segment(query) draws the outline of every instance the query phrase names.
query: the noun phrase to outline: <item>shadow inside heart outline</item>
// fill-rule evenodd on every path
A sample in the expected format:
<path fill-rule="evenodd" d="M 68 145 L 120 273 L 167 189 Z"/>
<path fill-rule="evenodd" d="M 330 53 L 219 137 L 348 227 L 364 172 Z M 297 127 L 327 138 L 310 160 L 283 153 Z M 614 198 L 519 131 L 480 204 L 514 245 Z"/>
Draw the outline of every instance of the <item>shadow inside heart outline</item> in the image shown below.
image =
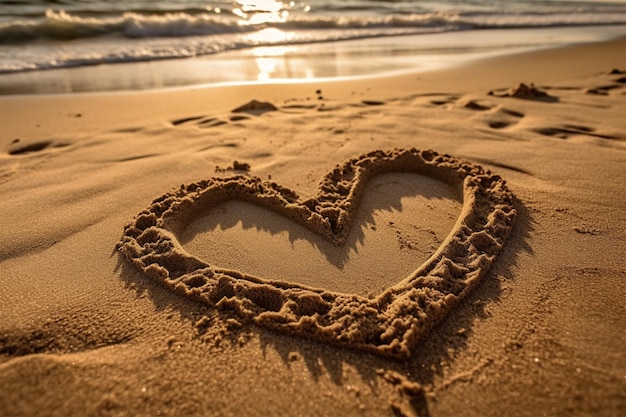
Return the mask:
<path fill-rule="evenodd" d="M 214 178 L 186 185 L 157 199 L 125 227 L 118 249 L 148 276 L 160 282 L 173 291 L 217 308 L 232 311 L 245 320 L 276 330 L 398 358 L 409 358 L 412 349 L 433 325 L 442 319 L 488 270 L 511 230 L 515 214 L 511 195 L 503 179 L 480 167 L 433 151 L 407 150 L 375 151 L 347 161 L 325 176 L 313 197 L 303 200 L 292 190 L 255 177 Z M 281 281 L 273 281 L 236 271 L 218 268 L 186 252 L 176 238 L 188 223 L 212 207 L 232 199 L 239 199 L 274 211 L 339 245 L 346 241 L 363 188 L 370 178 L 385 172 L 411 172 L 440 179 L 463 189 L 463 209 L 452 231 L 434 254 L 411 274 L 373 299 L 351 294 L 342 294 Z"/>
<path fill-rule="evenodd" d="M 451 230 L 459 216 L 462 206 L 461 189 L 427 176 L 394 172 L 381 174 L 370 179 L 365 186 L 345 242 L 340 246 L 279 214 L 256 205 L 238 200 L 230 200 L 212 208 L 190 222 L 176 238 L 186 251 L 219 267 L 238 270 L 258 277 L 283 280 L 336 292 L 362 295 L 371 298 L 408 275 L 431 256 Z"/>

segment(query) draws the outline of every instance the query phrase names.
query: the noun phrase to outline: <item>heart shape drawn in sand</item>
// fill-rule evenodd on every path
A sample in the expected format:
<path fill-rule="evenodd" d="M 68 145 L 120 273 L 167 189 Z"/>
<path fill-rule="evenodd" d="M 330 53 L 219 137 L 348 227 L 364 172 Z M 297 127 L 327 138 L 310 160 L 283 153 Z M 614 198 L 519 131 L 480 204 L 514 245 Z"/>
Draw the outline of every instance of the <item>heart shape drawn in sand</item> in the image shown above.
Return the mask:
<path fill-rule="evenodd" d="M 147 275 L 179 294 L 219 309 L 233 312 L 242 319 L 274 330 L 401 359 L 409 357 L 413 348 L 435 323 L 439 322 L 476 284 L 489 268 L 509 235 L 516 214 L 512 195 L 500 177 L 473 164 L 428 150 L 410 149 L 372 152 L 347 161 L 325 176 L 314 195 L 303 200 L 293 191 L 277 184 L 254 177 L 215 178 L 186 185 L 157 199 L 126 226 L 118 249 Z M 463 209 L 453 229 L 442 244 L 430 258 L 407 277 L 374 298 L 332 292 L 281 281 L 274 281 L 216 267 L 186 252 L 176 238 L 191 221 L 207 212 L 210 208 L 229 200 L 236 199 L 262 206 L 306 227 L 338 245 L 342 245 L 347 237 L 361 196 L 368 179 L 386 172 L 411 172 L 443 180 L 463 190 Z"/>

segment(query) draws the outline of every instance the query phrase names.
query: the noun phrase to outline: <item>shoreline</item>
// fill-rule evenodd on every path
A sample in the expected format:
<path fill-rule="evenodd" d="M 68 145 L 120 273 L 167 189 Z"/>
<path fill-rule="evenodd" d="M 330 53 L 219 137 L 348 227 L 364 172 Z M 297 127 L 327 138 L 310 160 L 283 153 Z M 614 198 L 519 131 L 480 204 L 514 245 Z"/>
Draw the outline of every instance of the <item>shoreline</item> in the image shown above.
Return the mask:
<path fill-rule="evenodd" d="M 79 115 L 78 122 L 83 115 L 96 114 L 89 122 L 101 130 L 113 123 L 120 126 L 129 128 L 136 125 L 136 120 L 156 122 L 168 117 L 179 118 L 208 111 L 223 112 L 240 105 L 251 98 L 276 102 L 303 101 L 313 106 L 323 103 L 325 99 L 343 101 L 366 97 L 373 100 L 382 100 L 401 96 L 408 91 L 430 91 L 449 92 L 470 87 L 472 94 L 484 94 L 495 88 L 510 87 L 512 83 L 526 83 L 559 82 L 560 74 L 566 72 L 578 77 L 586 75 L 603 64 L 608 67 L 614 59 L 610 52 L 626 46 L 626 36 L 606 41 L 585 43 L 501 55 L 479 59 L 439 70 L 398 74 L 315 81 L 278 83 L 239 83 L 231 85 L 190 86 L 132 91 L 111 91 L 65 94 L 40 94 L 0 95 L 0 119 L 7 136 L 19 136 L 19 131 L 24 131 L 36 138 L 47 135 L 40 126 L 27 120 L 48 119 L 48 114 L 52 111 L 56 114 Z M 495 69 L 502 68 L 514 68 L 520 75 Z M 580 55 L 589 56 L 584 60 L 580 59 Z"/>
<path fill-rule="evenodd" d="M 333 42 L 252 48 L 190 58 L 162 60 L 9 73 L 0 75 L 0 95 L 54 94 L 152 90 L 273 83 L 296 83 L 338 81 L 363 78 L 382 77 L 440 70 L 495 56 L 556 48 L 574 44 L 605 41 L 626 35 L 626 26 L 607 25 L 603 26 L 487 30 L 474 30 L 467 32 L 449 32 L 438 34 L 408 35 Z"/>
<path fill-rule="evenodd" d="M 0 260 L 3 271 L 0 281 L 0 414 L 21 417 L 83 415 L 242 416 L 273 415 L 389 417 L 403 415 L 498 417 L 504 412 L 515 417 L 542 415 L 620 416 L 624 409 L 626 314 L 622 296 L 626 291 L 626 214 L 623 209 L 626 133 L 626 37 L 613 40 L 496 56 L 440 70 L 373 78 L 305 83 L 198 87 L 130 92 L 0 96 L 0 225 Z M 286 211 L 320 210 L 322 229 L 336 212 L 323 203 L 342 201 L 352 170 L 373 155 L 386 156 L 415 147 L 422 168 L 439 155 L 438 166 L 410 174 L 408 167 L 376 176 L 368 183 L 343 247 L 326 242 L 323 236 L 283 217 Z M 234 178 L 231 182 L 247 182 L 242 200 L 273 198 L 251 209 L 235 200 L 220 204 L 220 179 Z M 359 328 L 373 333 L 364 339 L 404 349 L 401 361 L 358 350 Z M 401 337 L 417 301 L 440 322 L 427 334 L 416 327 Z M 476 176 L 463 183 L 490 186 L 470 195 L 437 179 L 453 174 L 459 166 Z M 165 238 L 137 232 L 163 213 L 161 202 L 184 209 L 163 223 Z M 378 322 L 384 331 L 367 321 L 379 293 L 399 298 Z M 141 270 L 143 254 L 162 245 L 166 258 Z M 203 304 L 201 296 L 219 268 L 231 268 Z M 419 294 L 398 291 L 415 278 L 425 278 Z M 347 347 L 322 343 L 339 328 Z M 121 236 L 128 236 L 125 247 L 140 269 L 119 255 Z M 516 214 L 511 230 L 501 224 L 511 203 Z M 281 330 L 281 326 L 297 326 L 299 336 Z M 518 83 L 536 86 L 524 95 Z M 268 212 L 273 200 L 286 208 Z M 213 268 L 187 256 L 186 249 Z M 467 234 L 471 222 L 484 222 Z M 465 238 L 468 246 L 450 246 Z M 339 310 L 339 319 L 323 314 Z M 444 251 L 449 257 L 435 265 Z"/>

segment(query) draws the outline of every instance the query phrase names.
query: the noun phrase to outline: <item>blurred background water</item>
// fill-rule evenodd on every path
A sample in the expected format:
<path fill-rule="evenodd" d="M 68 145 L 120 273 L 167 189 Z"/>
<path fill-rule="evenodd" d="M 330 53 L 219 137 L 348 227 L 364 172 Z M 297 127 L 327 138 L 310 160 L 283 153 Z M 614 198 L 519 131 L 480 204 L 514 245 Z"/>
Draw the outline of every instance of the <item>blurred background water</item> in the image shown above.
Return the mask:
<path fill-rule="evenodd" d="M 93 0 L 0 0 L 0 93 L 25 92 L 34 80 L 48 85 L 46 92 L 162 87 L 203 83 L 315 78 L 361 75 L 433 65 L 437 60 L 433 57 L 456 51 L 469 53 L 506 48 L 535 47 L 626 34 L 626 1 L 527 0 L 523 1 L 488 0 L 311 0 L 303 1 L 253 0 L 220 1 L 152 0 L 111 1 Z M 93 72 L 49 71 L 83 67 L 95 69 L 101 79 L 112 78 L 107 85 L 95 86 Z M 164 60 L 196 57 L 183 65 Z M 311 65 L 314 56 L 324 56 L 328 62 Z M 83 86 L 61 84 L 82 79 Z M 408 58 L 417 54 L 428 57 L 418 61 Z M 144 63 L 140 65 L 119 67 L 123 63 Z M 437 62 L 446 63 L 445 56 Z M 197 57 L 211 57 L 201 61 Z M 33 72 L 47 74 L 34 76 Z"/>

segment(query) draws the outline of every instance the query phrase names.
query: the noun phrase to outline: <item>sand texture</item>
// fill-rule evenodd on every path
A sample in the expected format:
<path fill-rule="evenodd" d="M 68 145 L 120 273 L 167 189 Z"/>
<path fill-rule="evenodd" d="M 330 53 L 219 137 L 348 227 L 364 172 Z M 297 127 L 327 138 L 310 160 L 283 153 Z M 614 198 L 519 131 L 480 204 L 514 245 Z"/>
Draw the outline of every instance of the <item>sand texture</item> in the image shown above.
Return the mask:
<path fill-rule="evenodd" d="M 485 59 L 452 69 L 382 78 L 319 83 L 219 87 L 155 92 L 0 98 L 0 388 L 0 416 L 479 416 L 622 416 L 626 407 L 626 245 L 626 117 L 626 41 L 620 40 Z"/>
<path fill-rule="evenodd" d="M 455 305 L 488 269 L 510 232 L 515 214 L 511 196 L 501 178 L 469 164 L 433 152 L 413 150 L 391 152 L 377 151 L 361 156 L 333 169 L 323 180 L 311 198 L 302 201 L 296 192 L 271 182 L 241 176 L 193 183 L 157 199 L 126 228 L 119 249 L 146 274 L 177 292 L 222 310 L 232 311 L 242 318 L 273 329 L 400 358 L 408 358 L 419 339 Z M 295 285 L 286 280 L 274 282 L 235 271 L 218 268 L 187 253 L 178 242 L 176 238 L 192 218 L 212 207 L 231 199 L 251 202 L 281 214 L 291 221 L 298 222 L 337 245 L 343 245 L 347 239 L 365 182 L 377 174 L 396 171 L 416 173 L 439 177 L 463 188 L 464 206 L 460 217 L 450 235 L 424 265 L 416 265 L 416 271 L 397 285 L 371 299 L 348 294 L 340 294 Z"/>

